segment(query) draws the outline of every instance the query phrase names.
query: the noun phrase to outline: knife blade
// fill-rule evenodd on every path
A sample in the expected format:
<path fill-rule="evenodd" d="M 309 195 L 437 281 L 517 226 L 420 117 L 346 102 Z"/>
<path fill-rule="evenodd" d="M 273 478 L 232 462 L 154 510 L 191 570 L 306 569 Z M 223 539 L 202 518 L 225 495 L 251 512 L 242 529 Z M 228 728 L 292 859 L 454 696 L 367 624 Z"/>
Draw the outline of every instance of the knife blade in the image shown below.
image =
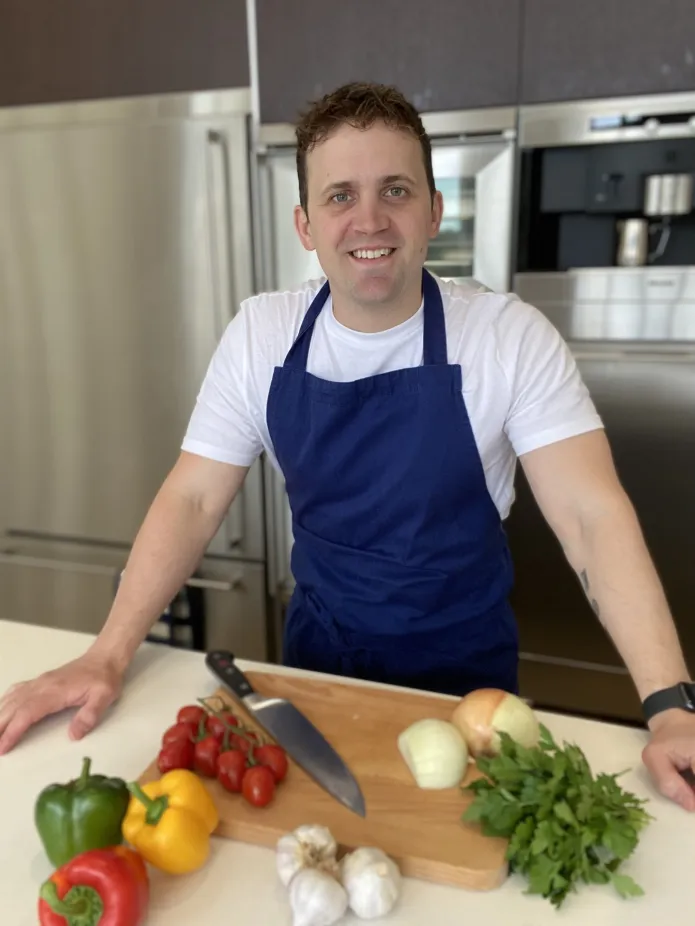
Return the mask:
<path fill-rule="evenodd" d="M 288 700 L 276 697 L 268 697 L 256 692 L 247 678 L 235 663 L 235 657 L 230 651 L 215 650 L 206 654 L 205 661 L 207 666 L 214 675 L 252 715 L 255 719 L 304 771 L 331 796 L 350 810 L 362 817 L 367 816 L 364 797 L 357 781 L 345 762 L 311 721 Z"/>

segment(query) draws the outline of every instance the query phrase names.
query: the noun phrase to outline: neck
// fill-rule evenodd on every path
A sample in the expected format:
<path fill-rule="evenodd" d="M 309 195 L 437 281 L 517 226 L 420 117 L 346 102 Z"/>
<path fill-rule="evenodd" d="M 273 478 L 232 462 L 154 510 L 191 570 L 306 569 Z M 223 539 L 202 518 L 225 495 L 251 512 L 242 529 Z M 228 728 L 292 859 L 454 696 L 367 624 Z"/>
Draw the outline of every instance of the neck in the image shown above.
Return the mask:
<path fill-rule="evenodd" d="M 423 299 L 419 281 L 417 286 L 406 292 L 401 293 L 399 297 L 392 302 L 386 302 L 377 304 L 357 302 L 345 294 L 331 292 L 334 318 L 342 325 L 352 330 L 365 333 L 376 333 L 394 328 L 406 321 L 417 313 Z"/>

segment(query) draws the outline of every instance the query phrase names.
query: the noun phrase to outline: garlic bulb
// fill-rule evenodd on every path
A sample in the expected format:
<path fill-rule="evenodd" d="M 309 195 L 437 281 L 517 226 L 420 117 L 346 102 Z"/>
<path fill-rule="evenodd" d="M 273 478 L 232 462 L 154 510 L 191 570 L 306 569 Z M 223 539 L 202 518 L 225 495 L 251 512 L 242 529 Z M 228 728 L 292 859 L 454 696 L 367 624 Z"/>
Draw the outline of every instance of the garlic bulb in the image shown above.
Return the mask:
<path fill-rule="evenodd" d="M 292 879 L 289 886 L 289 895 L 290 905 L 293 912 L 293 926 L 332 926 L 344 916 L 348 908 L 348 895 L 345 889 L 333 875 L 318 868 L 307 867 L 300 870 Z"/>
<path fill-rule="evenodd" d="M 378 848 L 362 847 L 345 856 L 341 864 L 342 883 L 347 892 L 349 905 L 353 912 L 362 919 L 371 919 L 386 915 L 393 909 L 400 894 L 401 882 L 401 874 L 396 863 Z"/>
<path fill-rule="evenodd" d="M 322 866 L 327 862 L 332 862 L 336 859 L 337 849 L 336 840 L 325 826 L 309 824 L 300 827 L 279 839 L 276 849 L 276 862 L 278 874 L 284 886 L 288 886 L 295 875 L 304 868 Z"/>

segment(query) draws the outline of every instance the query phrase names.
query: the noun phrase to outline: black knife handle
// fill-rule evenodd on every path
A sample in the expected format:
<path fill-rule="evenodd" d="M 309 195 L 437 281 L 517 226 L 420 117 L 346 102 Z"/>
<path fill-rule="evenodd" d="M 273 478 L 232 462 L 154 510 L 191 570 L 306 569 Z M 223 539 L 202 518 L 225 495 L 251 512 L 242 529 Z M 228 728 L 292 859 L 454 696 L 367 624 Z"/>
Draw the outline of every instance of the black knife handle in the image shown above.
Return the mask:
<path fill-rule="evenodd" d="M 254 689 L 242 671 L 235 665 L 234 656 L 230 651 L 216 650 L 208 653 L 205 660 L 207 666 L 240 700 L 254 693 Z"/>

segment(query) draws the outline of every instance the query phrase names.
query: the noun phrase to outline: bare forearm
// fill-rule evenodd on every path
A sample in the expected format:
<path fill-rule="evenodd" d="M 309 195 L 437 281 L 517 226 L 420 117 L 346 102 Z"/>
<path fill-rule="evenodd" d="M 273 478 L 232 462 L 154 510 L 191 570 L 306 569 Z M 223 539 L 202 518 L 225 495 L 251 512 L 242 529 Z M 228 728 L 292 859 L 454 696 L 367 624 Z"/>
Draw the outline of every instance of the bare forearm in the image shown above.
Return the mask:
<path fill-rule="evenodd" d="M 689 677 L 679 640 L 664 592 L 645 543 L 641 529 L 631 503 L 626 499 L 620 500 L 603 514 L 583 525 L 568 557 L 578 574 L 589 602 L 614 642 L 630 672 L 641 699 L 658 689 L 672 685 Z"/>
<path fill-rule="evenodd" d="M 95 653 L 106 654 L 121 668 L 125 668 L 151 628 L 196 567 L 221 521 L 221 515 L 204 509 L 199 503 L 183 494 L 174 486 L 165 484 L 155 499 L 133 545 L 120 586 L 105 624 L 91 650 Z"/>

